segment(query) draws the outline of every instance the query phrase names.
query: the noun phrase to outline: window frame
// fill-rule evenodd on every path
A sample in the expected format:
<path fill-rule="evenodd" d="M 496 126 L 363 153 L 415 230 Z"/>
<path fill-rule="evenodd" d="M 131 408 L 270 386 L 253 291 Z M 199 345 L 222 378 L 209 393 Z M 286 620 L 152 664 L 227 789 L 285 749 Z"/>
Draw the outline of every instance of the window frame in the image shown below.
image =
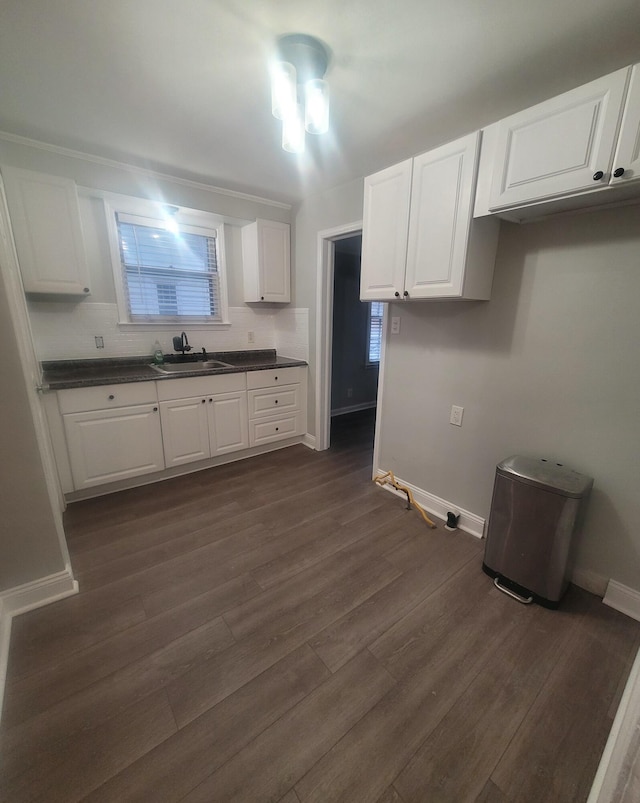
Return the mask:
<path fill-rule="evenodd" d="M 184 232 L 216 238 L 218 285 L 218 295 L 219 315 L 215 317 L 200 315 L 151 315 L 147 317 L 132 316 L 129 305 L 120 248 L 120 239 L 117 221 L 117 214 L 135 219 L 138 224 L 161 228 L 168 216 L 166 209 L 169 204 L 126 196 L 116 196 L 103 199 L 107 223 L 112 269 L 115 287 L 119 327 L 149 327 L 173 329 L 177 326 L 230 327 L 226 271 L 225 224 L 219 216 L 203 211 L 180 207 L 173 217 Z"/>
<path fill-rule="evenodd" d="M 367 334 L 365 346 L 365 367 L 371 368 L 375 367 L 379 367 L 382 356 L 382 352 L 384 336 L 384 327 L 386 306 L 384 302 L 380 301 L 369 301 L 367 312 Z M 372 326 L 372 320 L 374 317 L 380 321 L 380 336 L 379 357 L 377 361 L 370 360 L 370 350 Z M 373 308 L 373 304 L 381 304 L 381 315 L 372 316 Z"/>

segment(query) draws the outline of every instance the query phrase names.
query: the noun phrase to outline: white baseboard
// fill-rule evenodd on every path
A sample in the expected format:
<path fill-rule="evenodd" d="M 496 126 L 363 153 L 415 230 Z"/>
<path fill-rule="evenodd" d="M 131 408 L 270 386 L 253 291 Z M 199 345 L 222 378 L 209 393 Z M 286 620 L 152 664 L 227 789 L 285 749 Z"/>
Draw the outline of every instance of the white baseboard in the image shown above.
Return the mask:
<path fill-rule="evenodd" d="M 302 444 L 311 449 L 316 450 L 316 437 L 307 433 L 303 437 Z"/>
<path fill-rule="evenodd" d="M 0 718 L 1 715 L 8 661 L 11 629 L 11 623 L 14 616 L 59 600 L 72 595 L 78 593 L 78 583 L 74 579 L 70 568 L 61 572 L 12 588 L 0 593 Z"/>
<path fill-rule="evenodd" d="M 607 605 L 639 621 L 640 621 L 640 592 L 630 588 L 614 580 L 610 580 L 607 587 L 603 602 Z"/>
<path fill-rule="evenodd" d="M 451 511 L 459 515 L 458 528 L 478 538 L 483 538 L 485 523 L 485 519 L 471 512 L 465 510 L 453 503 L 442 499 L 396 476 L 396 481 L 410 489 L 416 502 L 428 512 L 443 520 L 447 520 L 447 512 Z M 406 495 L 389 485 L 382 486 L 405 499 Z M 378 469 L 375 476 L 381 476 L 387 472 Z"/>
<path fill-rule="evenodd" d="M 637 759 L 640 749 L 638 734 L 640 719 L 640 652 L 639 650 L 630 673 L 588 798 L 587 803 L 612 803 L 622 799 L 631 801 L 633 797 L 623 795 L 630 780 L 630 771 Z"/>

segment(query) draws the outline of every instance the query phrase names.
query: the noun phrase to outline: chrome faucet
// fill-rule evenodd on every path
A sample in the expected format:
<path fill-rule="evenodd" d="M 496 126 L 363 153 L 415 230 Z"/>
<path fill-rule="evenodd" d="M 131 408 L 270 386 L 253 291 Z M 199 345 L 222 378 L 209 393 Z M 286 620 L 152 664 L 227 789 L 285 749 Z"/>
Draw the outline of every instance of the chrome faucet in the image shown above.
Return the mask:
<path fill-rule="evenodd" d="M 188 342 L 187 334 L 183 331 L 180 336 L 173 336 L 173 346 L 175 351 L 180 351 L 184 357 L 185 352 L 191 351 L 192 347 Z"/>

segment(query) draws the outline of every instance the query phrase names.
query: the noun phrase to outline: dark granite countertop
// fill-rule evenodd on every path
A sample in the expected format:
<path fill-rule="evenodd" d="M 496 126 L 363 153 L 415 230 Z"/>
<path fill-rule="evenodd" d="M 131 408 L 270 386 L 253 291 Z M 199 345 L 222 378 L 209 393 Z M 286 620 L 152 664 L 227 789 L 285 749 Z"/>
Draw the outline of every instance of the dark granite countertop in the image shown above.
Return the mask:
<path fill-rule="evenodd" d="M 133 382 L 169 380 L 189 376 L 202 376 L 244 372 L 268 369 L 308 365 L 305 361 L 278 355 L 275 350 L 254 350 L 252 351 L 240 351 L 208 353 L 206 359 L 223 361 L 228 366 L 215 368 L 190 369 L 183 373 L 162 374 L 152 366 L 152 356 L 79 360 L 48 361 L 42 363 L 43 371 L 43 389 L 54 390 Z M 203 359 L 201 355 L 188 355 L 184 362 L 194 364 Z M 164 357 L 167 363 L 183 362 L 177 355 L 169 355 Z"/>

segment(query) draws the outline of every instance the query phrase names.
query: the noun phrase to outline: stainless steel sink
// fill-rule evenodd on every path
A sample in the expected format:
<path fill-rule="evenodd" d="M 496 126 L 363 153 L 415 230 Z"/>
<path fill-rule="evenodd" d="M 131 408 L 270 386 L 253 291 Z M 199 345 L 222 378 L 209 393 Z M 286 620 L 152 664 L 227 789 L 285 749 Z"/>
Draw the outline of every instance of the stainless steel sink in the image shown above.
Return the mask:
<path fill-rule="evenodd" d="M 205 361 L 182 363 L 165 363 L 161 365 L 152 364 L 151 367 L 158 372 L 164 374 L 177 374 L 184 373 L 186 374 L 206 370 L 212 370 L 222 368 L 228 368 L 233 367 L 228 364 L 217 360 L 209 360 Z"/>

